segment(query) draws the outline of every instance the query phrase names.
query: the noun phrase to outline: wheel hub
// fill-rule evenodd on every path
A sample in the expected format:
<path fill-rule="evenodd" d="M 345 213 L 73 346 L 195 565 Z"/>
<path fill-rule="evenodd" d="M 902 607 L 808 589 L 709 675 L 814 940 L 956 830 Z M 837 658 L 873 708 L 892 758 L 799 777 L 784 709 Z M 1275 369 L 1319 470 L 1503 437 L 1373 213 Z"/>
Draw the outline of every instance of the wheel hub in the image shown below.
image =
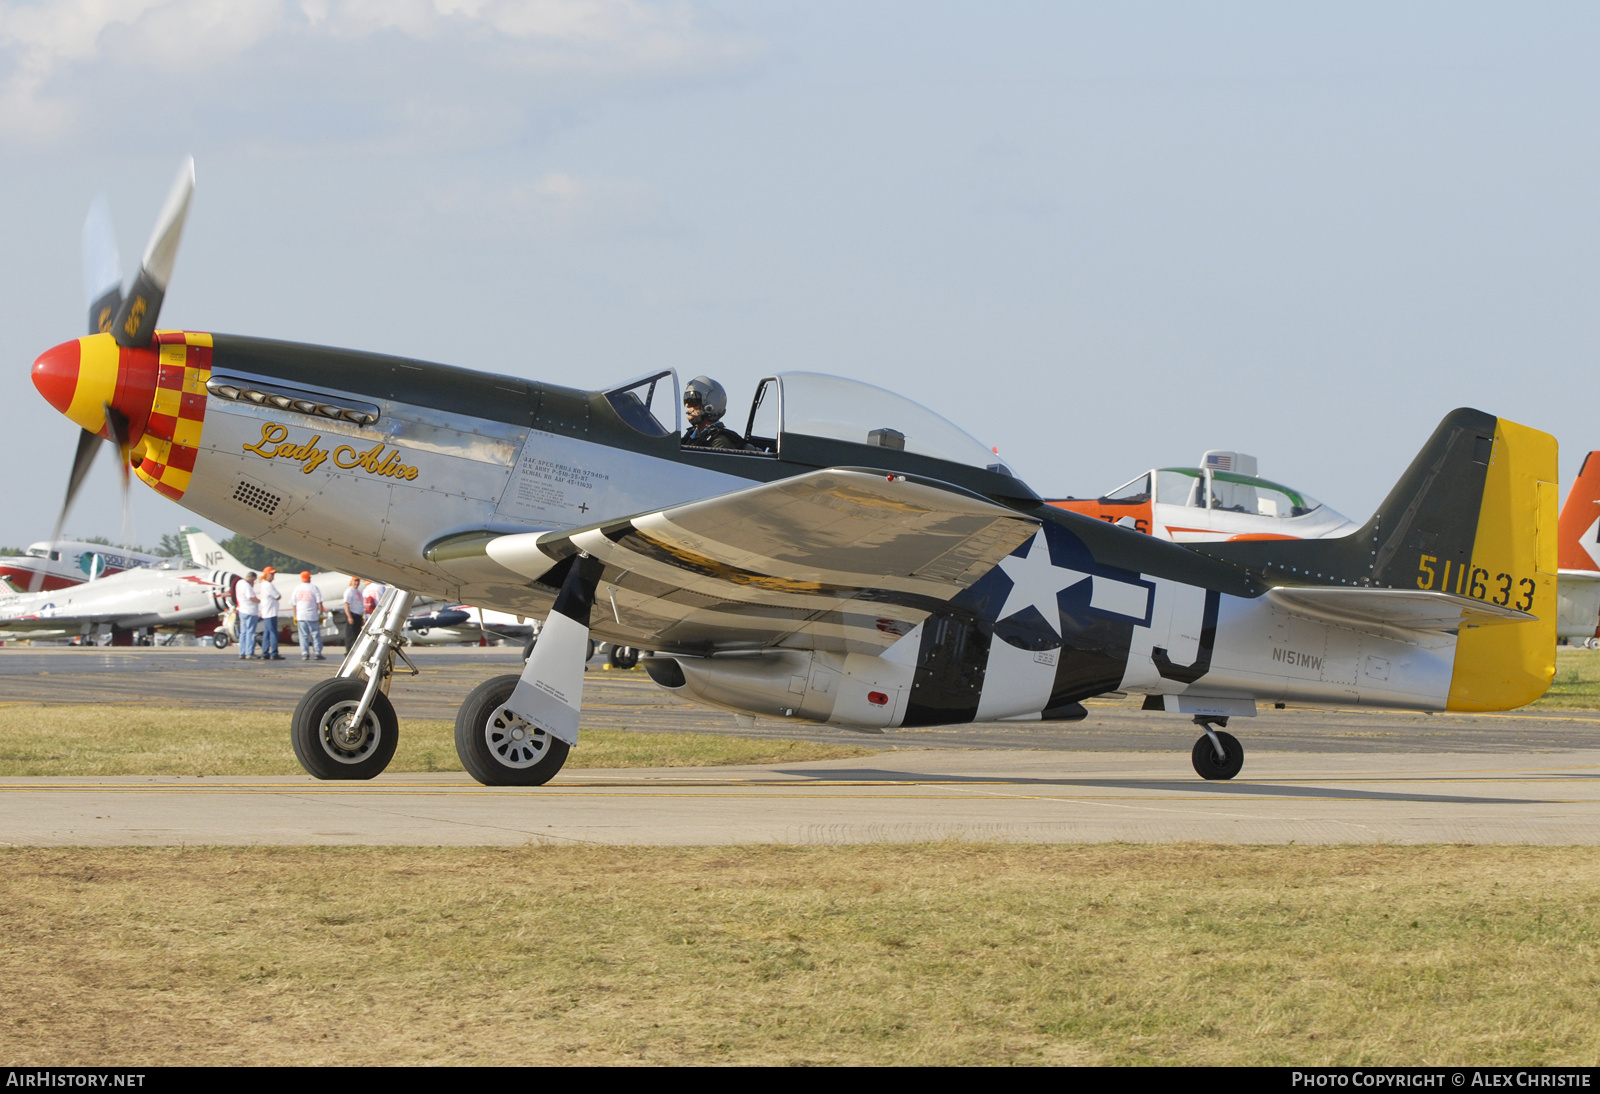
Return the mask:
<path fill-rule="evenodd" d="M 490 754 L 503 766 L 519 769 L 533 766 L 544 758 L 549 749 L 550 739 L 548 734 L 505 706 L 501 706 L 492 713 L 485 725 L 485 738 Z"/>
<path fill-rule="evenodd" d="M 330 757 L 342 763 L 357 763 L 369 756 L 377 746 L 380 734 L 377 719 L 371 712 L 358 724 L 353 719 L 360 704 L 354 700 L 334 705 L 321 719 L 320 736 L 324 750 Z"/>

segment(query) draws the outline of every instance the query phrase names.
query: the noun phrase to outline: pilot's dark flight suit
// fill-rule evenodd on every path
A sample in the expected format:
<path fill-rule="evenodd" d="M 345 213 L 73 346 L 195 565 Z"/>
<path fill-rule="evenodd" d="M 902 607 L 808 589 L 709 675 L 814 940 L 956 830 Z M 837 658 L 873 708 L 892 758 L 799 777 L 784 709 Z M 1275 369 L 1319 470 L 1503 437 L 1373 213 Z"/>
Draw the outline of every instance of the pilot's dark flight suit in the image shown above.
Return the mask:
<path fill-rule="evenodd" d="M 682 447 L 691 447 L 723 450 L 742 451 L 746 446 L 740 435 L 729 429 L 720 420 L 690 429 L 683 434 Z"/>

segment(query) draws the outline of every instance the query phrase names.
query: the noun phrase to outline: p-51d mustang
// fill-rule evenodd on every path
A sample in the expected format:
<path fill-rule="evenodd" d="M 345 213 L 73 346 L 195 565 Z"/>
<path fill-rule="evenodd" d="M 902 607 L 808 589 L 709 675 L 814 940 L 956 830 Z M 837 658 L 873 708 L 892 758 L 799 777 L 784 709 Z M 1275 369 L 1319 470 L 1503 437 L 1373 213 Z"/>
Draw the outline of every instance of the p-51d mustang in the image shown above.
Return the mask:
<path fill-rule="evenodd" d="M 1470 409 L 1448 414 L 1371 521 L 1343 539 L 1177 545 L 1048 505 L 973 438 L 918 404 L 866 384 L 809 373 L 786 373 L 758 384 L 740 451 L 681 448 L 677 376 L 668 369 L 607 390 L 587 391 L 405 359 L 237 336 L 153 329 L 193 178 L 185 175 L 159 222 L 140 275 L 125 297 L 117 284 L 91 310 L 91 334 L 45 351 L 33 365 L 38 391 L 79 426 L 134 452 L 139 477 L 158 492 L 271 547 L 393 585 L 334 678 L 312 687 L 296 711 L 291 735 L 300 762 L 318 778 L 372 778 L 394 753 L 398 722 L 385 693 L 415 592 L 547 619 L 523 672 L 486 681 L 464 701 L 455 738 L 464 767 L 485 784 L 542 784 L 558 771 L 576 738 L 589 637 L 660 652 L 646 664 L 659 685 L 728 710 L 862 727 L 918 726 L 1003 719 L 1076 720 L 1082 699 L 1116 689 L 1146 694 L 1146 708 L 1194 716 L 1203 728 L 1193 763 L 1206 778 L 1231 778 L 1243 763 L 1240 742 L 1218 728 L 1263 700 L 1295 699 L 1423 710 L 1507 710 L 1542 695 L 1554 671 L 1556 444 L 1549 435 Z"/>

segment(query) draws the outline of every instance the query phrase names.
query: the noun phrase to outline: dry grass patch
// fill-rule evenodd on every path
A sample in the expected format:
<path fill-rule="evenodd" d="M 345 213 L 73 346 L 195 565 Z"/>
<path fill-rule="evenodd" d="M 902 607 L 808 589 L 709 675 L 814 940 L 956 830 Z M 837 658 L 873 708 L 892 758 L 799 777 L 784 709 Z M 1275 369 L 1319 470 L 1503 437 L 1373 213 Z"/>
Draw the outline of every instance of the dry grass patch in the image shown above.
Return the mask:
<path fill-rule="evenodd" d="M 1045 847 L 947 844 L 832 848 L 222 849 L 10 850 L 0 854 L 0 1056 L 32 1065 L 207 1063 L 779 1063 L 1590 1064 L 1599 1054 L 1600 852 L 1586 848 Z"/>
<path fill-rule="evenodd" d="M 288 716 L 271 711 L 236 711 L 134 706 L 17 704 L 0 707 L 0 777 L 36 775 L 79 776 L 140 775 L 286 775 L 303 773 L 290 750 Z M 852 745 L 826 745 L 794 740 L 766 740 L 715 735 L 646 733 L 585 726 L 566 768 L 704 766 L 789 762 L 865 756 L 880 751 Z M 401 725 L 399 746 L 389 772 L 460 772 L 451 721 L 412 720 Z"/>

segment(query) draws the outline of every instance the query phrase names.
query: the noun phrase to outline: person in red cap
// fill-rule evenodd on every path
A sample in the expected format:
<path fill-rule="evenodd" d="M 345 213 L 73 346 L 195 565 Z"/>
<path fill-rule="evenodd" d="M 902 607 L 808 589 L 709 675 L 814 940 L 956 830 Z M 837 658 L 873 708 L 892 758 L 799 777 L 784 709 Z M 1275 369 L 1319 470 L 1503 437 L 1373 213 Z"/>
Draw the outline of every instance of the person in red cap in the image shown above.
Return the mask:
<path fill-rule="evenodd" d="M 290 593 L 297 627 L 298 641 L 303 660 L 311 660 L 313 646 L 316 660 L 324 660 L 322 633 L 322 619 L 324 604 L 321 592 L 311 580 L 311 571 L 301 571 L 300 582 Z"/>

